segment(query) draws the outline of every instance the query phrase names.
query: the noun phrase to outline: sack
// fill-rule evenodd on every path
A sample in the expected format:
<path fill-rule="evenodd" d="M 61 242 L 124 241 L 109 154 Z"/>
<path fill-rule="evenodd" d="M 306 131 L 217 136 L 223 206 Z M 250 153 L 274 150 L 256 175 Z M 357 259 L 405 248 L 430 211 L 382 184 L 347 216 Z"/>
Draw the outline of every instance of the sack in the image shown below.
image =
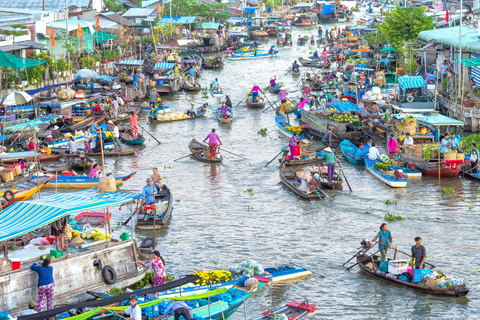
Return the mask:
<path fill-rule="evenodd" d="M 120 96 L 119 98 L 118 96 L 117 101 L 120 106 L 123 106 L 124 104 L 124 102 L 122 98 Z"/>

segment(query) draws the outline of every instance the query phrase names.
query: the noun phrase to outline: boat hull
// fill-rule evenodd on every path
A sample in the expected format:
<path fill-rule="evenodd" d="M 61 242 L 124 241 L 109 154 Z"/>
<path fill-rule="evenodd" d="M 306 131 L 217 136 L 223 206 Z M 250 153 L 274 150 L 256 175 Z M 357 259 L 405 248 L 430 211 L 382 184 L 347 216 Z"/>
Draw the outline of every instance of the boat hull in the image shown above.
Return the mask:
<path fill-rule="evenodd" d="M 366 161 L 366 167 L 369 172 L 376 178 L 387 185 L 393 188 L 403 188 L 407 186 L 407 181 L 403 179 L 393 179 L 391 180 L 384 175 L 380 173 L 375 169 L 373 167 L 374 162 Z"/>
<path fill-rule="evenodd" d="M 417 169 L 428 176 L 439 177 L 439 172 L 441 178 L 451 178 L 455 177 L 459 175 L 461 171 L 461 166 L 462 160 L 451 160 L 440 162 L 440 166 L 437 161 L 437 163 L 432 163 L 425 159 L 416 157 L 402 153 L 400 153 L 401 160 L 410 163 L 412 162 L 415 163 Z"/>
<path fill-rule="evenodd" d="M 80 189 L 97 188 L 99 179 L 89 179 L 88 177 L 80 176 L 60 176 L 55 179 L 50 180 L 45 186 L 47 188 L 53 188 L 57 187 L 64 188 L 73 188 Z M 125 181 L 129 180 L 136 173 L 132 173 L 126 176 L 115 178 L 115 182 L 117 186 L 121 185 Z M 36 181 L 36 177 L 33 177 L 32 180 Z"/>

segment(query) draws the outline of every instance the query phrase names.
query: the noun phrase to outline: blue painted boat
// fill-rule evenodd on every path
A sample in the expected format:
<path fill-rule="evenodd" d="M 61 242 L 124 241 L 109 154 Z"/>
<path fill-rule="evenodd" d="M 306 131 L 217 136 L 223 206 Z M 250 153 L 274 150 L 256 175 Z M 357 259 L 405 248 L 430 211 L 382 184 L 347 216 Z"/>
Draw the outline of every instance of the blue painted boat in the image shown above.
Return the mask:
<path fill-rule="evenodd" d="M 137 134 L 137 138 L 134 138 L 131 133 L 131 131 L 127 131 L 129 132 L 122 132 L 120 133 L 120 137 L 122 141 L 123 142 L 130 145 L 140 145 L 144 144 L 145 140 L 145 138 L 139 133 Z"/>
<path fill-rule="evenodd" d="M 240 60 L 255 59 L 266 58 L 270 58 L 274 57 L 278 55 L 279 51 L 274 51 L 274 53 L 270 54 L 268 53 L 252 55 L 244 56 L 229 56 L 228 59 L 231 60 Z"/>
<path fill-rule="evenodd" d="M 56 179 L 51 180 L 43 187 L 48 188 L 48 187 L 53 188 L 57 187 L 64 188 L 73 188 L 80 189 L 97 188 L 99 179 L 91 179 L 87 176 L 59 176 L 57 175 Z M 120 177 L 115 178 L 116 185 L 118 186 L 124 183 L 123 182 L 128 180 L 136 174 L 136 171 L 127 175 Z M 31 180 L 36 181 L 36 176 L 33 176 Z"/>
<path fill-rule="evenodd" d="M 284 124 L 283 122 L 283 118 L 281 117 L 275 117 L 275 121 L 278 128 L 283 135 L 289 138 L 293 136 L 293 134 L 289 131 L 286 129 L 286 125 L 291 125 L 289 124 Z M 304 139 L 308 140 L 308 138 L 304 136 L 300 135 L 297 135 L 299 138 L 303 140 Z"/>
<path fill-rule="evenodd" d="M 218 92 L 218 90 L 213 90 L 211 86 L 209 89 L 209 91 L 212 96 L 212 97 L 217 98 L 223 98 L 224 95 L 223 92 L 224 91 Z"/>
<path fill-rule="evenodd" d="M 356 146 L 348 140 L 343 140 L 340 144 L 340 148 L 345 158 L 351 163 L 355 165 L 365 164 L 363 159 L 359 160 L 355 160 L 355 154 L 359 148 Z M 368 155 L 370 145 L 364 145 L 364 157 Z"/>
<path fill-rule="evenodd" d="M 381 172 L 373 167 L 376 163 L 381 161 L 377 161 L 379 160 L 372 161 L 367 158 L 364 159 L 367 170 L 374 176 L 381 181 L 387 185 L 391 187 L 398 188 L 403 188 L 407 186 L 407 182 L 405 179 L 401 178 L 394 177 L 388 174 Z M 393 174 L 394 170 L 390 170 L 388 173 Z"/>
<path fill-rule="evenodd" d="M 219 107 L 217 110 L 217 112 L 215 114 L 216 119 L 221 123 L 231 123 L 233 120 L 233 114 L 232 109 L 227 109 L 229 113 L 230 114 L 224 115 L 221 114 L 221 109 L 223 109 Z"/>
<path fill-rule="evenodd" d="M 395 170 L 402 170 L 403 174 L 404 177 L 409 178 L 415 178 L 422 177 L 422 172 L 417 169 L 413 170 L 411 170 L 405 167 L 403 167 L 391 165 L 391 168 Z"/>

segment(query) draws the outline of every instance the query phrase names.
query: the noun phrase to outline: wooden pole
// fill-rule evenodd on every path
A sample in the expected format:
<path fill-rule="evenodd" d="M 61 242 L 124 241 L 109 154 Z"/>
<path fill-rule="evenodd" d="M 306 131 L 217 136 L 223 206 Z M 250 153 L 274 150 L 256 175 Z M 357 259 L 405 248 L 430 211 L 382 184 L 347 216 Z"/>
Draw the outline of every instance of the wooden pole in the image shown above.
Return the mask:
<path fill-rule="evenodd" d="M 101 144 L 101 150 L 102 160 L 103 174 L 104 178 L 106 175 L 105 170 L 104 153 L 103 147 L 102 130 L 100 126 L 99 131 L 99 136 Z"/>

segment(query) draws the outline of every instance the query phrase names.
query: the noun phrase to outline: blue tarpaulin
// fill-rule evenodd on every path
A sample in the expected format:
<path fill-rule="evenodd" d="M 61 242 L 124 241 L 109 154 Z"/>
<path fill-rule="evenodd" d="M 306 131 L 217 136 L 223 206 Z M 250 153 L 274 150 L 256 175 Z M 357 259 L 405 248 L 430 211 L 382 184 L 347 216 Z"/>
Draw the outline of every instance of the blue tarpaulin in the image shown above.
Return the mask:
<path fill-rule="evenodd" d="M 321 16 L 324 16 L 331 13 L 335 12 L 335 5 L 323 5 L 323 10 Z"/>
<path fill-rule="evenodd" d="M 190 24 L 195 22 L 196 16 L 172 16 L 171 18 L 172 24 Z M 167 17 L 163 17 L 159 22 L 160 24 L 169 23 L 170 23 L 170 18 L 169 16 Z"/>
<path fill-rule="evenodd" d="M 68 215 L 124 204 L 133 201 L 142 195 L 137 194 L 118 192 L 99 193 L 96 188 L 82 191 L 58 194 L 36 200 L 17 202 L 0 213 L 0 242 L 11 239 L 32 231 L 48 224 Z"/>
<path fill-rule="evenodd" d="M 312 6 L 314 4 L 312 3 L 299 3 L 293 8 L 307 8 Z"/>
<path fill-rule="evenodd" d="M 255 9 L 257 8 L 244 8 L 243 10 L 249 14 L 251 14 L 255 13 Z"/>
<path fill-rule="evenodd" d="M 337 111 L 342 112 L 357 111 L 362 112 L 363 110 L 359 107 L 353 103 L 349 101 L 341 101 L 339 102 L 332 102 L 328 103 L 329 108 L 330 107 L 333 107 L 337 109 Z"/>
<path fill-rule="evenodd" d="M 28 94 L 33 96 L 34 95 L 37 93 L 48 90 L 59 87 L 60 86 L 67 85 L 67 83 L 62 83 L 60 84 L 56 84 L 51 86 L 39 88 L 38 89 L 26 90 L 25 92 Z M 76 82 L 74 81 L 72 81 L 68 83 L 71 84 Z"/>
<path fill-rule="evenodd" d="M 132 65 L 143 66 L 144 62 L 144 60 L 122 60 L 119 62 L 115 64 L 120 65 Z"/>
<path fill-rule="evenodd" d="M 427 85 L 426 80 L 421 76 L 402 76 L 398 78 L 398 83 L 403 90 L 414 88 L 419 88 Z"/>

